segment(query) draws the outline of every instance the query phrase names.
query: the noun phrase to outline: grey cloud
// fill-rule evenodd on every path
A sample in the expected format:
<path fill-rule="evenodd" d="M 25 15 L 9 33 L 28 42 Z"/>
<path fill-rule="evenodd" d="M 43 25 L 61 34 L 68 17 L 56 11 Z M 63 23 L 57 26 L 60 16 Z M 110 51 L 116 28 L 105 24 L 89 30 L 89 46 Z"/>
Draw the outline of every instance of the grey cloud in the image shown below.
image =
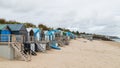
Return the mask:
<path fill-rule="evenodd" d="M 6 9 L 12 10 L 14 12 L 12 13 L 16 12 L 20 13 L 18 12 L 24 13 L 32 11 L 35 9 L 35 3 L 33 2 L 34 3 L 30 2 L 33 0 L 25 0 L 27 1 L 21 0 L 9 0 L 11 1 L 5 0 L 0 0 L 0 7 Z"/>
<path fill-rule="evenodd" d="M 81 32 L 85 32 L 96 33 L 110 35 L 115 35 L 120 36 L 120 16 L 120 3 L 119 5 L 120 1 L 118 0 L 98 0 L 100 1 L 92 0 L 0 0 L 0 16 L 8 20 L 14 20 L 22 22 L 29 22 L 33 23 L 37 25 L 37 24 L 42 23 L 52 27 L 58 27 L 69 28 L 72 30 L 77 30 Z"/>
<path fill-rule="evenodd" d="M 3 8 L 12 8 L 16 5 L 13 5 L 16 3 L 12 0 L 7 2 L 7 0 L 0 0 L 0 7 Z"/>

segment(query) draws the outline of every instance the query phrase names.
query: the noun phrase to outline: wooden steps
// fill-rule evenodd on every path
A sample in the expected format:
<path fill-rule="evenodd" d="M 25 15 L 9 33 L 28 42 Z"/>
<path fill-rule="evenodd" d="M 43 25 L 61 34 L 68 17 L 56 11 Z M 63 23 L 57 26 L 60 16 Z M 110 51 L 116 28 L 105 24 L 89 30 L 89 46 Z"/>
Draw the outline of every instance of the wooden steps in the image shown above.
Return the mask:
<path fill-rule="evenodd" d="M 18 47 L 22 44 L 16 42 L 15 43 L 11 43 L 12 46 L 15 50 L 25 61 L 30 61 L 28 60 L 29 56 L 26 54 L 25 54 L 23 50 L 22 51 L 20 47 Z"/>
<path fill-rule="evenodd" d="M 36 41 L 36 43 L 38 47 L 40 50 L 40 51 L 45 52 L 45 50 L 42 46 L 39 41 Z"/>

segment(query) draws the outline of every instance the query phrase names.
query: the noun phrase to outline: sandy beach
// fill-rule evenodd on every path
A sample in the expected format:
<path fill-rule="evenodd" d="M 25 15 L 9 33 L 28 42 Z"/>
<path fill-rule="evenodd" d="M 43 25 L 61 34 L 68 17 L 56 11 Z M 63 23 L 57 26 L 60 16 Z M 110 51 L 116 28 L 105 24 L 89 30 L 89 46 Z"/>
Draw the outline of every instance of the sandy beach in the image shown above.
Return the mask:
<path fill-rule="evenodd" d="M 104 41 L 96 41 L 98 40 L 91 41 L 83 39 L 75 39 L 77 40 L 72 40 L 70 41 L 70 45 L 68 46 L 61 47 L 62 50 L 53 50 L 53 49 L 49 51 L 46 52 L 48 53 L 36 53 L 39 55 L 35 56 L 32 56 L 32 61 L 28 62 L 15 60 L 9 60 L 2 58 L 0 58 L 0 68 L 120 68 L 120 43 Z"/>

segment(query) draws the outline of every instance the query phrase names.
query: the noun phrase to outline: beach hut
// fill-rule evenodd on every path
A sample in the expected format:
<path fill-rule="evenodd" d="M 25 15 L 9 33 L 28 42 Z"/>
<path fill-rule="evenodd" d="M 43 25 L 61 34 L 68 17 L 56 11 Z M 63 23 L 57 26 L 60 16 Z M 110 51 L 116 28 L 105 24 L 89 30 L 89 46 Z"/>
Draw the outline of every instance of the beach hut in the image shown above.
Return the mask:
<path fill-rule="evenodd" d="M 44 41 L 46 41 L 46 49 L 49 50 L 51 49 L 50 44 L 50 38 L 49 40 L 50 36 L 49 38 L 50 34 L 49 31 L 45 30 L 47 31 L 44 31 Z"/>
<path fill-rule="evenodd" d="M 36 52 L 40 52 L 38 51 L 45 52 L 46 50 L 46 43 L 43 43 L 42 40 L 41 30 L 38 28 L 34 28 L 32 29 L 34 33 L 34 35 L 33 33 L 34 37 L 35 49 Z"/>
<path fill-rule="evenodd" d="M 64 44 L 63 43 L 63 39 L 61 33 L 61 31 L 59 30 L 51 30 L 55 33 L 53 33 L 54 38 L 57 42 L 59 46 L 63 46 Z"/>
<path fill-rule="evenodd" d="M 69 45 L 70 37 L 70 33 L 68 32 L 63 31 L 61 32 L 63 44 L 65 45 Z"/>
<path fill-rule="evenodd" d="M 27 54 L 30 54 L 30 47 L 26 44 L 28 39 L 27 40 L 28 35 L 27 37 L 28 33 L 24 25 L 25 24 L 7 24 L 7 25 L 10 29 L 11 30 L 12 38 L 11 44 L 10 44 L 14 53 L 13 55 L 14 57 L 12 58 L 16 57 L 16 58 L 20 57 L 26 61 L 28 61 L 28 56 L 31 56 Z M 19 55 L 19 56 L 18 57 L 18 55 Z"/>
<path fill-rule="evenodd" d="M 24 38 L 26 39 L 23 39 L 23 36 L 28 37 L 26 36 L 27 32 L 26 29 L 23 24 L 2 24 L 4 25 L 0 25 L 0 41 L 1 39 L 0 43 L 2 42 L 6 42 L 8 44 L 0 44 L 0 57 L 1 56 L 8 59 L 17 59 L 21 57 L 21 59 L 25 59 L 23 60 L 28 61 L 28 54 L 27 56 L 28 52 L 29 51 L 24 51 L 29 49 L 27 48 L 23 48 L 26 46 L 22 44 L 28 39 Z"/>
<path fill-rule="evenodd" d="M 50 47 L 54 49 L 60 50 L 60 46 L 59 48 L 58 43 L 55 39 L 55 31 L 53 30 L 52 30 L 48 31 L 48 32 L 50 44 Z"/>
<path fill-rule="evenodd" d="M 0 27 L 0 42 L 9 42 L 10 40 L 11 31 L 10 31 L 9 27 L 5 24 L 1 24 Z"/>
<path fill-rule="evenodd" d="M 39 28 L 33 28 L 34 36 L 35 40 L 40 41 L 41 37 L 40 39 L 40 32 L 41 32 Z"/>
<path fill-rule="evenodd" d="M 50 32 L 48 31 L 44 31 L 45 39 L 45 41 L 50 42 Z"/>
<path fill-rule="evenodd" d="M 45 52 L 46 48 L 45 49 L 46 45 L 47 44 L 40 42 L 42 41 L 41 37 L 42 39 L 41 34 L 42 34 L 40 29 L 38 28 L 27 28 L 28 34 L 28 42 L 30 43 L 31 49 L 33 52 L 39 52 L 40 51 Z"/>
<path fill-rule="evenodd" d="M 7 24 L 11 31 L 11 33 L 15 35 L 16 37 L 16 41 L 18 42 L 22 42 L 23 43 L 27 41 L 27 36 L 28 34 L 26 29 L 24 25 L 25 24 Z"/>
<path fill-rule="evenodd" d="M 67 35 L 68 40 L 70 40 L 70 32 L 66 32 L 66 37 Z"/>
<path fill-rule="evenodd" d="M 67 35 L 68 39 L 75 39 L 75 35 L 71 32 L 66 32 L 66 37 Z"/>
<path fill-rule="evenodd" d="M 39 42 L 40 38 L 40 29 L 38 28 L 32 28 L 33 32 L 33 36 L 35 45 L 35 51 L 37 52 L 41 51 L 42 48 Z"/>
<path fill-rule="evenodd" d="M 86 34 L 84 38 L 89 40 L 92 41 L 93 39 L 93 35 L 89 34 L 87 36 Z"/>
<path fill-rule="evenodd" d="M 36 51 L 35 48 L 36 47 L 35 44 L 34 39 L 34 35 L 33 28 L 26 28 L 28 33 L 28 37 L 26 38 L 28 38 L 27 42 L 30 44 L 30 48 L 32 52 L 30 53 L 33 55 L 38 55 L 34 52 Z"/>
<path fill-rule="evenodd" d="M 34 33 L 33 28 L 26 28 L 28 33 L 28 35 L 27 39 L 28 37 L 27 41 L 30 42 L 34 42 Z"/>
<path fill-rule="evenodd" d="M 72 32 L 70 38 L 73 39 L 75 39 L 75 36 Z"/>
<path fill-rule="evenodd" d="M 8 45 L 8 42 L 10 42 L 10 36 L 11 32 L 9 28 L 6 24 L 0 24 L 0 56 L 8 59 L 13 59 L 13 53 L 14 53 L 12 48 Z"/>
<path fill-rule="evenodd" d="M 46 36 L 44 31 L 41 29 L 40 30 L 40 38 L 39 42 L 40 40 L 40 45 L 41 45 L 44 51 L 51 49 L 49 47 L 49 41 L 47 41 L 45 40 L 45 36 Z"/>

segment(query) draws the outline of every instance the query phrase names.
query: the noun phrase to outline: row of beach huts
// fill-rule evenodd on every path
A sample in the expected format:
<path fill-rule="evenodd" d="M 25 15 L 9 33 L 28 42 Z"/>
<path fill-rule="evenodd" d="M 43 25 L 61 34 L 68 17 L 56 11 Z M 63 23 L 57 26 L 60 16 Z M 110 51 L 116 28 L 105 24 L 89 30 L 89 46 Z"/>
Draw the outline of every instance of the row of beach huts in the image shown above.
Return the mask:
<path fill-rule="evenodd" d="M 60 30 L 47 30 L 45 31 L 39 28 L 26 28 L 24 24 L 0 24 L 0 57 L 1 57 L 12 60 L 22 60 L 29 61 L 31 60 L 31 56 L 35 56 L 38 54 L 35 52 L 41 52 L 46 53 L 46 51 L 52 49 L 61 50 L 61 46 L 62 47 L 66 45 L 70 45 L 69 44 L 70 39 L 75 39 L 76 37 L 73 33 L 69 32 L 65 32 Z"/>

